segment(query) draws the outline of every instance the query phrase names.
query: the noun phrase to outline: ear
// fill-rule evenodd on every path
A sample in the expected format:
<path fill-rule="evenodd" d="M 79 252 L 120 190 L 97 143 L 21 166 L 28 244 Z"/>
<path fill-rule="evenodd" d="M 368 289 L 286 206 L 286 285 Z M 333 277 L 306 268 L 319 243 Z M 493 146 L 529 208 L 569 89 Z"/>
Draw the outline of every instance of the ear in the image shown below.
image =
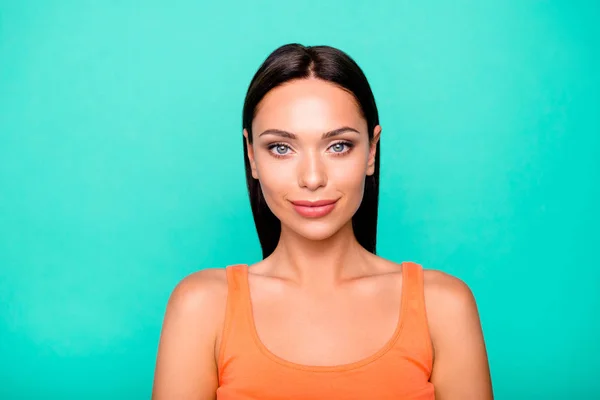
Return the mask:
<path fill-rule="evenodd" d="M 256 169 L 256 165 L 254 157 L 253 145 L 250 143 L 248 138 L 249 134 L 247 130 L 245 128 L 243 131 L 243 135 L 246 141 L 247 149 L 247 154 L 249 161 L 251 169 L 252 176 L 254 179 L 258 179 L 258 175 Z"/>
<path fill-rule="evenodd" d="M 369 154 L 367 166 L 367 175 L 370 176 L 374 174 L 375 170 L 375 161 L 377 146 L 378 141 L 379 143 L 380 136 L 382 129 L 380 125 L 378 125 L 374 128 L 373 137 L 370 141 L 369 150 Z"/>

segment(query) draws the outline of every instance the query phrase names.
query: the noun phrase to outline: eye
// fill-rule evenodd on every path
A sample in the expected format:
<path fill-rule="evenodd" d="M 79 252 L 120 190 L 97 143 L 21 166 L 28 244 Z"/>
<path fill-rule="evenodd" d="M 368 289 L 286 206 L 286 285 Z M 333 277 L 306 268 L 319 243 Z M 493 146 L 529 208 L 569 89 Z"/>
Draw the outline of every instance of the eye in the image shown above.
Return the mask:
<path fill-rule="evenodd" d="M 344 150 L 345 146 L 345 144 L 341 143 L 337 143 L 333 145 L 332 144 L 331 149 L 335 152 L 342 152 Z"/>
<path fill-rule="evenodd" d="M 281 143 L 275 143 L 269 146 L 269 151 L 270 151 L 276 156 L 284 156 L 289 154 L 290 148 L 288 145 Z"/>
<path fill-rule="evenodd" d="M 342 154 L 347 152 L 351 149 L 352 145 L 352 143 L 346 142 L 338 142 L 331 145 L 330 148 L 334 154 L 335 153 Z"/>

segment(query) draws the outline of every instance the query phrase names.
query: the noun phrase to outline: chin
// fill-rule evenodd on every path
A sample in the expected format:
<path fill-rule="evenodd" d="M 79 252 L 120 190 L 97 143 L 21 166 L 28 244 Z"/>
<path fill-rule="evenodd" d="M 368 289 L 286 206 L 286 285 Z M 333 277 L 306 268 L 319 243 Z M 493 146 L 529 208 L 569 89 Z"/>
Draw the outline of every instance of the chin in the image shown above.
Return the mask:
<path fill-rule="evenodd" d="M 344 224 L 339 224 L 323 221 L 309 221 L 307 222 L 303 222 L 287 225 L 288 229 L 292 231 L 296 234 L 311 241 L 322 241 L 330 238 L 340 231 Z"/>

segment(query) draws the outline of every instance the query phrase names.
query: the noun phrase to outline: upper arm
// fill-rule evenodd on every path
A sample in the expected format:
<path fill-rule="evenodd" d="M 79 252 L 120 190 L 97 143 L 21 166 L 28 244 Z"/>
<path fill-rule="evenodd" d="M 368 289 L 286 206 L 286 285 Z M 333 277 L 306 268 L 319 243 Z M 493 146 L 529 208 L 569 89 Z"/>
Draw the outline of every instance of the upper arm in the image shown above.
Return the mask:
<path fill-rule="evenodd" d="M 227 284 L 224 270 L 203 270 L 189 276 L 180 282 L 173 291 L 168 302 L 163 324 L 158 351 L 152 396 L 156 400 L 186 399 L 193 398 L 202 400 L 215 399 L 218 385 L 218 378 L 215 354 L 216 340 L 224 317 L 227 292 Z"/>
<path fill-rule="evenodd" d="M 488 359 L 476 303 L 472 293 L 468 286 L 460 280 L 442 272 L 436 271 L 426 271 L 425 280 L 425 293 L 428 319 L 434 350 L 434 361 L 432 374 L 430 379 L 434 386 L 437 400 L 488 400 L 493 398 Z"/>

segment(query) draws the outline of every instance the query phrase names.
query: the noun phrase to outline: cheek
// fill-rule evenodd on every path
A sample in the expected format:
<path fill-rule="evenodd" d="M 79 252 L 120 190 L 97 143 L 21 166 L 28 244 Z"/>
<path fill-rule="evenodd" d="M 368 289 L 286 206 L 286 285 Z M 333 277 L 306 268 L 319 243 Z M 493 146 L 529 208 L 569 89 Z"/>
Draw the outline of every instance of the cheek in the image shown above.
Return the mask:
<path fill-rule="evenodd" d="M 294 185 L 296 182 L 296 178 L 293 172 L 291 165 L 282 164 L 281 160 L 269 160 L 268 158 L 257 160 L 257 169 L 259 180 L 265 199 L 271 208 L 283 197 L 292 190 Z"/>
<path fill-rule="evenodd" d="M 344 168 L 337 168 L 333 170 L 332 174 L 330 174 L 330 178 L 337 188 L 347 196 L 349 196 L 359 202 L 360 202 L 364 187 L 366 175 L 366 165 L 362 162 L 351 162 L 344 166 Z"/>
<path fill-rule="evenodd" d="M 354 149 L 353 153 L 343 158 L 340 164 L 335 167 L 330 169 L 331 173 L 331 176 L 337 184 L 349 190 L 357 190 L 361 191 L 366 177 L 368 156 L 368 149 L 361 144 Z"/>

